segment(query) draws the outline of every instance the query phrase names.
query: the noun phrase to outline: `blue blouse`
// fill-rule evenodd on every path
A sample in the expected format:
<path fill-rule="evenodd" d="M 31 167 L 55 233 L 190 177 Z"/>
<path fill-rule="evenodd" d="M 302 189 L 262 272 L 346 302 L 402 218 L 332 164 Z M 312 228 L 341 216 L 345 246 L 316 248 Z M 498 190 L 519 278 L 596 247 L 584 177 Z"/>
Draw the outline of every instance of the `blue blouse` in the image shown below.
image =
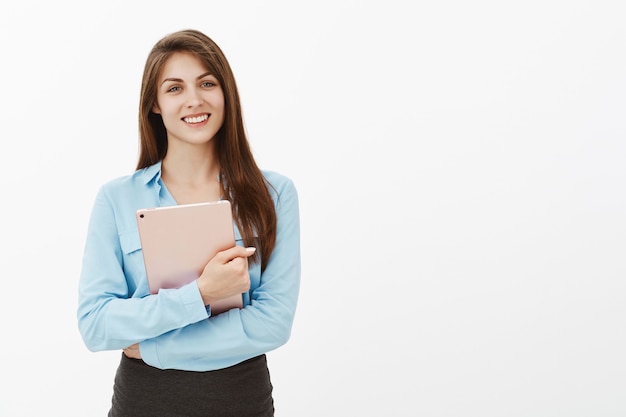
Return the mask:
<path fill-rule="evenodd" d="M 243 295 L 244 308 L 232 310 L 212 317 L 209 305 L 205 307 L 195 280 L 179 289 L 164 289 L 150 295 L 135 215 L 137 209 L 177 204 L 161 180 L 161 162 L 152 166 L 108 182 L 101 187 L 96 197 L 89 222 L 78 291 L 79 300 L 77 314 L 79 330 L 88 349 L 94 351 L 123 349 L 138 342 L 143 361 L 157 368 L 202 371 L 224 368 L 279 347 L 289 339 L 296 309 L 300 282 L 300 234 L 298 196 L 295 186 L 289 178 L 275 172 L 262 171 L 269 183 L 277 214 L 277 242 L 263 274 L 258 263 L 250 264 L 250 290 Z M 235 225 L 235 235 L 238 245 L 244 245 L 239 231 Z"/>

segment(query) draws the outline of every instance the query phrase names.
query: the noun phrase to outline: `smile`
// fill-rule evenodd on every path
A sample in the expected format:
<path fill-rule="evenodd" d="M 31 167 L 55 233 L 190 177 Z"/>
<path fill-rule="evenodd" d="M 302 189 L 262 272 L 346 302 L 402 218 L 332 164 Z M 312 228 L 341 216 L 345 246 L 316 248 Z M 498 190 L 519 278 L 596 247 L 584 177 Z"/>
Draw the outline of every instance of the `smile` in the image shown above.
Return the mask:
<path fill-rule="evenodd" d="M 201 123 L 205 121 L 209 118 L 209 115 L 207 114 L 203 114 L 203 115 L 191 117 L 187 117 L 183 118 L 183 121 L 187 123 L 192 124 Z"/>

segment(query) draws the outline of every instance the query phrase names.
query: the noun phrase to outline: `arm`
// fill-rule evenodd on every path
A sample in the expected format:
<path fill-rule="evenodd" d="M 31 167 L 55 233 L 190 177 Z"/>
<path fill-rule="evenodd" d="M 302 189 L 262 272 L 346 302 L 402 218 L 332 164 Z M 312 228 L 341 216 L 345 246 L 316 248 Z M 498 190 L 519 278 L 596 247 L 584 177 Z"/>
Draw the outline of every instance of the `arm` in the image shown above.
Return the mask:
<path fill-rule="evenodd" d="M 88 229 L 79 284 L 78 323 L 80 332 L 87 347 L 92 351 L 122 349 L 140 341 L 152 338 L 167 332 L 207 318 L 208 316 L 195 282 L 175 290 L 162 290 L 156 295 L 149 295 L 145 278 L 145 270 L 140 267 L 142 262 L 138 239 L 135 247 L 130 244 L 122 245 L 122 237 L 128 235 L 127 231 L 119 231 L 123 216 L 134 216 L 134 209 L 123 202 L 114 202 L 108 194 L 107 188 L 103 187 L 98 193 L 92 211 Z"/>
<path fill-rule="evenodd" d="M 277 215 L 278 221 L 276 245 L 266 268 L 261 275 L 258 286 L 252 285 L 250 304 L 241 309 L 234 309 L 227 312 L 172 331 L 155 338 L 149 339 L 140 343 L 141 356 L 146 363 L 161 368 L 174 368 L 196 370 L 214 369 L 232 365 L 250 357 L 272 350 L 286 343 L 290 335 L 296 308 L 300 281 L 300 240 L 299 213 L 297 192 L 291 181 L 285 181 L 277 191 Z M 251 268 L 250 276 L 253 280 L 258 271 L 258 263 Z"/>

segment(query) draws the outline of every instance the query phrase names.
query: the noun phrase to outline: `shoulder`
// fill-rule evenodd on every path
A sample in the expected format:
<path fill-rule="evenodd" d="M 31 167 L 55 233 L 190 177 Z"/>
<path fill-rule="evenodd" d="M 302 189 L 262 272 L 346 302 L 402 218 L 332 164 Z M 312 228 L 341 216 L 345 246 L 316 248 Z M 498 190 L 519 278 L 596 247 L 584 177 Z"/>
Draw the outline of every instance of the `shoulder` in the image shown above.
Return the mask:
<path fill-rule="evenodd" d="M 286 187 L 295 187 L 293 183 L 292 179 L 282 174 L 275 171 L 267 170 L 261 170 L 262 173 L 267 182 L 276 190 L 284 189 Z"/>
<path fill-rule="evenodd" d="M 262 169 L 261 171 L 269 186 L 271 194 L 275 197 L 280 196 L 284 194 L 297 194 L 296 188 L 293 181 L 290 177 L 275 171 Z"/>
<path fill-rule="evenodd" d="M 138 209 L 158 206 L 158 193 L 156 190 L 155 181 L 152 180 L 146 169 L 142 169 L 127 175 L 119 176 L 109 180 L 101 185 L 94 204 L 94 209 L 98 216 L 109 216 L 106 218 L 114 218 L 118 229 L 122 232 L 132 231 L 136 229 L 136 224 L 135 213 Z"/>
<path fill-rule="evenodd" d="M 101 192 L 107 195 L 111 196 L 130 191 L 135 188 L 140 184 L 145 184 L 140 179 L 140 171 L 137 171 L 131 174 L 115 177 L 107 181 L 101 185 Z"/>
<path fill-rule="evenodd" d="M 158 193 L 156 192 L 156 181 L 160 171 L 154 167 L 148 167 L 123 176 L 119 176 L 109 180 L 101 185 L 97 199 L 100 203 L 105 203 L 113 208 L 113 210 L 119 213 L 135 212 L 138 208 L 153 207 L 158 205 Z"/>
<path fill-rule="evenodd" d="M 261 170 L 262 173 L 268 184 L 269 190 L 273 200 L 277 208 L 282 206 L 285 207 L 292 206 L 297 207 L 298 203 L 298 193 L 295 184 L 291 178 L 275 171 L 267 170 Z"/>
<path fill-rule="evenodd" d="M 152 166 L 134 171 L 133 173 L 115 177 L 102 184 L 101 191 L 105 194 L 111 196 L 120 194 L 125 195 L 145 189 L 156 178 L 160 175 L 160 163 Z"/>

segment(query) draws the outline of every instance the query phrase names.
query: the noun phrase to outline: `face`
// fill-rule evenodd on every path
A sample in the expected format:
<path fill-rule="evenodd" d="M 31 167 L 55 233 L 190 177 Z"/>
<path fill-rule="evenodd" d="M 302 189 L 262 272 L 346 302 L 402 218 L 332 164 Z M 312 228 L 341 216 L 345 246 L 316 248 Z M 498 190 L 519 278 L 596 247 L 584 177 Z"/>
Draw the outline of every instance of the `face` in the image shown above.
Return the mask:
<path fill-rule="evenodd" d="M 202 145 L 211 144 L 211 140 L 219 130 L 223 123 L 224 117 L 224 95 L 222 89 L 217 80 L 203 65 L 199 59 L 189 53 L 179 52 L 172 55 L 165 64 L 158 79 L 157 92 L 157 104 L 153 107 L 154 112 L 161 115 L 167 132 L 169 146 L 179 143 Z"/>

